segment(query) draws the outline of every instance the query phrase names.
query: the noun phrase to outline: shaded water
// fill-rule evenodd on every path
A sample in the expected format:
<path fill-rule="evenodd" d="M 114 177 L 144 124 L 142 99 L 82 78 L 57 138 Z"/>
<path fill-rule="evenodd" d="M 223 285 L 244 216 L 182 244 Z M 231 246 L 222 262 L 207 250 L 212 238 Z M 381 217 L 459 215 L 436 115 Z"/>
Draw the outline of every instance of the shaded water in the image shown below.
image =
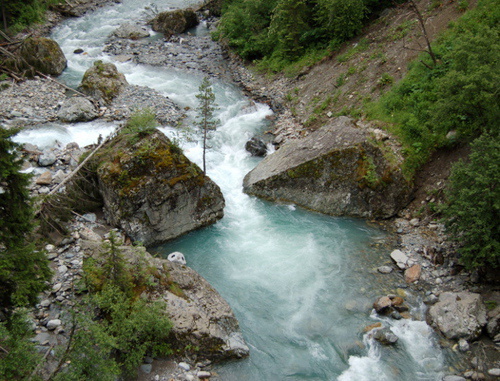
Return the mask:
<path fill-rule="evenodd" d="M 267 127 L 266 117 L 272 113 L 267 106 L 249 102 L 235 86 L 217 81 L 214 85 L 222 125 L 215 134 L 208 155 L 207 173 L 222 189 L 226 202 L 225 217 L 215 225 L 189 234 L 155 249 L 165 255 L 173 251 L 183 251 L 190 266 L 199 272 L 228 300 L 239 320 L 243 334 L 251 350 L 249 359 L 221 365 L 217 370 L 223 380 L 273 381 L 278 380 L 389 380 L 440 380 L 446 364 L 445 354 L 436 346 L 432 331 L 423 321 L 385 321 L 400 338 L 397 346 L 389 348 L 381 347 L 362 333 L 363 327 L 381 319 L 370 314 L 372 301 L 383 293 L 394 292 L 398 276 L 377 274 L 375 268 L 388 262 L 388 248 L 381 244 L 386 237 L 384 232 L 359 220 L 331 217 L 309 212 L 288 204 L 275 204 L 249 197 L 241 192 L 243 176 L 258 163 L 258 159 L 252 158 L 243 149 L 246 140 Z M 125 0 L 120 4 L 110 6 L 78 19 L 68 20 L 54 31 L 53 36 L 60 44 L 70 62 L 62 80 L 74 86 L 79 83 L 85 70 L 97 59 L 113 61 L 101 52 L 106 36 L 123 22 L 134 20 L 141 14 L 143 5 L 136 1 Z M 130 83 L 154 88 L 183 106 L 196 107 L 196 94 L 203 76 L 170 69 L 135 65 L 130 63 L 115 63 Z M 85 144 L 100 134 L 105 135 L 110 126 L 98 122 L 68 127 L 54 126 L 43 131 L 43 140 L 49 145 L 54 138 L 64 142 L 69 138 Z M 197 141 L 188 141 L 173 128 L 165 125 L 162 129 L 166 134 L 179 138 L 187 156 L 196 163 L 201 164 L 202 149 Z M 187 2 L 176 0 L 156 1 L 159 9 L 169 6 L 187 6 Z M 87 54 L 74 56 L 73 50 L 83 48 Z"/>

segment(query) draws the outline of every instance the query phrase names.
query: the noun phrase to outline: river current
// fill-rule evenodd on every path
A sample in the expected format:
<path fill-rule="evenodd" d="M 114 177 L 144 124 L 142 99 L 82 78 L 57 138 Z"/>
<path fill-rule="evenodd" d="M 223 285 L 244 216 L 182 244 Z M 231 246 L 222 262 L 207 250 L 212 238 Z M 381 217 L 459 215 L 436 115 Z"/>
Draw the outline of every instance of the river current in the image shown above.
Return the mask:
<path fill-rule="evenodd" d="M 441 380 L 447 366 L 446 354 L 438 347 L 436 336 L 425 322 L 417 320 L 395 320 L 378 317 L 371 313 L 371 306 L 376 297 L 395 292 L 402 279 L 398 274 L 382 275 L 377 273 L 376 267 L 390 262 L 386 233 L 360 220 L 331 217 L 307 211 L 290 204 L 270 203 L 245 195 L 242 191 L 242 178 L 259 162 L 244 150 L 245 141 L 268 127 L 267 118 L 273 112 L 265 105 L 252 103 L 232 84 L 215 80 L 214 87 L 221 125 L 216 132 L 207 155 L 207 173 L 222 189 L 226 202 L 225 217 L 213 226 L 193 232 L 154 249 L 165 256 L 174 250 L 183 252 L 189 265 L 209 281 L 232 306 L 251 351 L 250 358 L 219 365 L 216 369 L 222 380 L 239 381 L 317 380 L 364 381 Z M 113 4 L 79 18 L 67 20 L 53 31 L 52 36 L 61 46 L 70 63 L 60 79 L 74 88 L 78 85 L 85 71 L 97 59 L 114 62 L 131 84 L 148 86 L 171 98 L 182 107 L 195 108 L 197 91 L 204 74 L 164 68 L 115 62 L 101 51 L 107 36 L 122 23 L 139 19 L 144 11 L 145 3 L 134 0 L 124 0 L 119 4 Z M 116 125 L 99 122 L 91 122 L 45 129 L 20 135 L 18 141 L 35 139 L 42 146 L 58 140 L 64 143 L 75 141 L 82 145 L 95 141 L 99 134 L 107 135 Z M 382 320 L 400 339 L 394 347 L 383 347 L 363 332 L 363 327 Z M 197 140 L 187 139 L 172 126 L 162 126 L 162 132 L 178 139 L 187 157 L 201 165 L 202 148 Z M 159 10 L 191 5 L 185 0 L 160 0 L 155 2 Z M 406 294 L 413 307 L 412 316 L 423 316 L 417 295 Z M 86 53 L 78 56 L 72 52 L 79 47 Z"/>

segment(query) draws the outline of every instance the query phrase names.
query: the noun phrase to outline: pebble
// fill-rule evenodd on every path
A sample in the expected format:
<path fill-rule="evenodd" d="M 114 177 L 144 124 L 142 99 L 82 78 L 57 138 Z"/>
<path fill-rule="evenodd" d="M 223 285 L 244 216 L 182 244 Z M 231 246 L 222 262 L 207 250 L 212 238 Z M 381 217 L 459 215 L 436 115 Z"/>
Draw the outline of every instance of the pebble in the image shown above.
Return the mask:
<path fill-rule="evenodd" d="M 211 377 L 211 373 L 207 371 L 198 371 L 197 373 L 197 377 L 201 379 L 211 378 L 209 377 Z"/>
<path fill-rule="evenodd" d="M 377 268 L 378 272 L 384 274 L 388 274 L 392 272 L 393 270 L 393 268 L 389 266 L 381 266 Z"/>
<path fill-rule="evenodd" d="M 493 368 L 488 370 L 488 374 L 495 377 L 500 377 L 500 368 Z"/>
<path fill-rule="evenodd" d="M 60 319 L 52 319 L 47 322 L 46 326 L 49 331 L 54 330 L 63 323 L 61 321 Z"/>
<path fill-rule="evenodd" d="M 190 371 L 190 365 L 185 362 L 181 362 L 177 365 L 181 368 L 186 371 Z"/>

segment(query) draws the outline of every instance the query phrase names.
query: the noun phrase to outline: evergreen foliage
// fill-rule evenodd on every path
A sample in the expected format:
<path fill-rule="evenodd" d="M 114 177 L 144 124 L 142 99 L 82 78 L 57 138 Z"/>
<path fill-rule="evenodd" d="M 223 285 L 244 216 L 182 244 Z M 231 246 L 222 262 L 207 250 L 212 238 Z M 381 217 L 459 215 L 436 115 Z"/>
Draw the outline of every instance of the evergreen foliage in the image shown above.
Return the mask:
<path fill-rule="evenodd" d="M 15 34 L 31 24 L 42 22 L 44 18 L 45 11 L 52 5 L 63 3 L 66 1 L 64 0 L 3 0 L 0 4 L 0 10 L 2 19 L 1 28 L 6 32 L 10 32 L 11 34 Z"/>
<path fill-rule="evenodd" d="M 500 93 L 498 89 L 498 79 L 500 75 L 500 35 L 499 31 L 500 9 L 495 0 L 481 0 L 475 9 L 468 12 L 451 27 L 434 45 L 434 51 L 437 57 L 436 65 L 426 53 L 418 60 L 412 63 L 409 73 L 394 89 L 383 97 L 381 104 L 382 113 L 377 116 L 393 123 L 398 127 L 396 131 L 405 145 L 408 157 L 407 168 L 411 173 L 426 161 L 431 153 L 436 149 L 447 145 L 470 140 L 485 132 L 498 133 L 498 120 L 500 120 Z"/>
<path fill-rule="evenodd" d="M 43 252 L 35 250 L 34 244 L 30 239 L 30 235 L 33 229 L 33 213 L 28 188 L 29 176 L 20 173 L 22 162 L 17 153 L 17 145 L 10 139 L 16 132 L 0 127 L 0 290 L 0 310 L 9 316 L 15 307 L 24 306 L 35 303 L 38 295 L 45 287 L 45 281 L 51 277 L 47 258 Z"/>
<path fill-rule="evenodd" d="M 384 0 L 232 0 L 224 3 L 221 22 L 215 36 L 224 41 L 243 58 L 249 60 L 260 60 L 261 65 L 272 70 L 280 70 L 288 65 L 301 59 L 305 56 L 317 57 L 318 53 L 325 54 L 325 48 L 336 48 L 343 42 L 359 33 L 369 15 L 392 3 Z"/>
<path fill-rule="evenodd" d="M 199 99 L 199 104 L 197 108 L 198 113 L 196 117 L 197 119 L 196 124 L 202 134 L 203 156 L 203 173 L 206 174 L 206 151 L 208 147 L 208 141 L 211 136 L 211 132 L 215 131 L 220 122 L 219 120 L 215 119 L 213 114 L 218 108 L 215 103 L 215 95 L 208 77 L 205 77 L 202 82 L 199 88 L 199 93 L 195 96 Z"/>
<path fill-rule="evenodd" d="M 485 134 L 474 141 L 468 163 L 460 162 L 455 165 L 452 172 L 450 186 L 448 192 L 448 203 L 442 208 L 447 221 L 447 227 L 453 238 L 461 244 L 459 251 L 463 263 L 470 268 L 485 266 L 499 267 L 500 263 L 500 136 Z"/>

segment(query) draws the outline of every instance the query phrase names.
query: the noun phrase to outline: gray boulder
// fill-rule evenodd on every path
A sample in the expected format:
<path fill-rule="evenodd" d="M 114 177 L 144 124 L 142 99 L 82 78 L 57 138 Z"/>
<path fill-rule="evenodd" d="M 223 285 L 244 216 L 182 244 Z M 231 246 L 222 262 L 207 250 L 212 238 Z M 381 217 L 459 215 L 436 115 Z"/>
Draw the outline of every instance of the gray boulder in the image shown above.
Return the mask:
<path fill-rule="evenodd" d="M 379 342 L 384 345 L 393 345 L 397 343 L 398 339 L 398 338 L 389 328 L 385 327 L 385 328 L 375 330 L 373 334 L 373 338 Z"/>
<path fill-rule="evenodd" d="M 402 160 L 386 141 L 374 143 L 366 129 L 358 128 L 352 120 L 346 117 L 340 117 L 301 140 L 289 141 L 274 153 L 268 156 L 244 178 L 244 192 L 271 200 L 292 202 L 312 210 L 332 215 L 340 215 L 369 218 L 387 218 L 392 216 L 408 203 L 411 189 L 410 184 L 404 179 L 401 169 Z"/>
<path fill-rule="evenodd" d="M 189 29 L 195 27 L 199 22 L 198 17 L 192 8 L 169 11 L 159 13 L 150 23 L 154 31 L 162 33 L 168 38 L 173 35 L 183 33 Z"/>
<path fill-rule="evenodd" d="M 267 147 L 265 143 L 261 140 L 255 137 L 254 137 L 246 143 L 245 146 L 246 151 L 248 151 L 252 156 L 256 156 L 261 157 L 266 155 L 267 153 Z"/>
<path fill-rule="evenodd" d="M 151 36 L 149 32 L 146 28 L 136 24 L 126 23 L 123 24 L 113 32 L 113 35 L 119 38 L 135 40 Z"/>
<path fill-rule="evenodd" d="M 492 310 L 488 312 L 488 322 L 486 327 L 487 329 L 488 334 L 493 340 L 499 333 L 500 335 L 500 306 L 498 306 Z"/>
<path fill-rule="evenodd" d="M 99 60 L 95 62 L 93 66 L 86 71 L 79 87 L 79 90 L 85 94 L 93 97 L 98 100 L 109 104 L 128 84 L 123 74 L 119 73 L 115 65 L 111 63 L 105 63 Z"/>
<path fill-rule="evenodd" d="M 237 320 L 231 308 L 218 292 L 202 277 L 195 271 L 187 266 L 164 259 L 151 256 L 142 246 L 118 246 L 125 259 L 135 266 L 140 263 L 146 271 L 146 276 L 149 280 L 147 291 L 142 294 L 145 299 L 163 304 L 165 313 L 173 323 L 168 343 L 177 355 L 194 355 L 214 361 L 249 356 L 249 349 L 244 340 Z M 102 244 L 92 241 L 85 241 L 81 244 L 87 253 L 94 256 L 104 252 Z"/>
<path fill-rule="evenodd" d="M 21 46 L 20 52 L 23 59 L 32 66 L 36 70 L 44 74 L 51 75 L 60 75 L 67 66 L 67 61 L 63 52 L 57 42 L 49 38 L 41 37 L 34 37 L 26 39 Z"/>
<path fill-rule="evenodd" d="M 48 149 L 43 151 L 43 153 L 39 156 L 38 161 L 39 166 L 46 167 L 51 165 L 55 163 L 57 160 L 56 154 L 51 150 Z"/>
<path fill-rule="evenodd" d="M 219 187 L 193 163 L 159 130 L 134 134 L 122 133 L 106 144 L 102 148 L 93 158 L 97 167 L 97 173 L 100 192 L 103 198 L 105 212 L 108 222 L 112 225 L 122 228 L 133 240 L 142 242 L 146 246 L 155 245 L 177 237 L 190 231 L 214 223 L 223 216 L 224 199 Z"/>
<path fill-rule="evenodd" d="M 84 97 L 72 97 L 65 100 L 62 105 L 57 114 L 58 117 L 61 121 L 69 123 L 90 121 L 98 117 L 98 111 L 95 106 L 91 101 Z"/>
<path fill-rule="evenodd" d="M 487 321 L 486 310 L 480 294 L 465 292 L 453 293 L 455 292 L 444 292 L 439 297 L 439 301 L 428 309 L 428 319 L 431 324 L 440 330 L 445 337 L 449 339 L 457 339 L 473 340 L 478 338 Z"/>

